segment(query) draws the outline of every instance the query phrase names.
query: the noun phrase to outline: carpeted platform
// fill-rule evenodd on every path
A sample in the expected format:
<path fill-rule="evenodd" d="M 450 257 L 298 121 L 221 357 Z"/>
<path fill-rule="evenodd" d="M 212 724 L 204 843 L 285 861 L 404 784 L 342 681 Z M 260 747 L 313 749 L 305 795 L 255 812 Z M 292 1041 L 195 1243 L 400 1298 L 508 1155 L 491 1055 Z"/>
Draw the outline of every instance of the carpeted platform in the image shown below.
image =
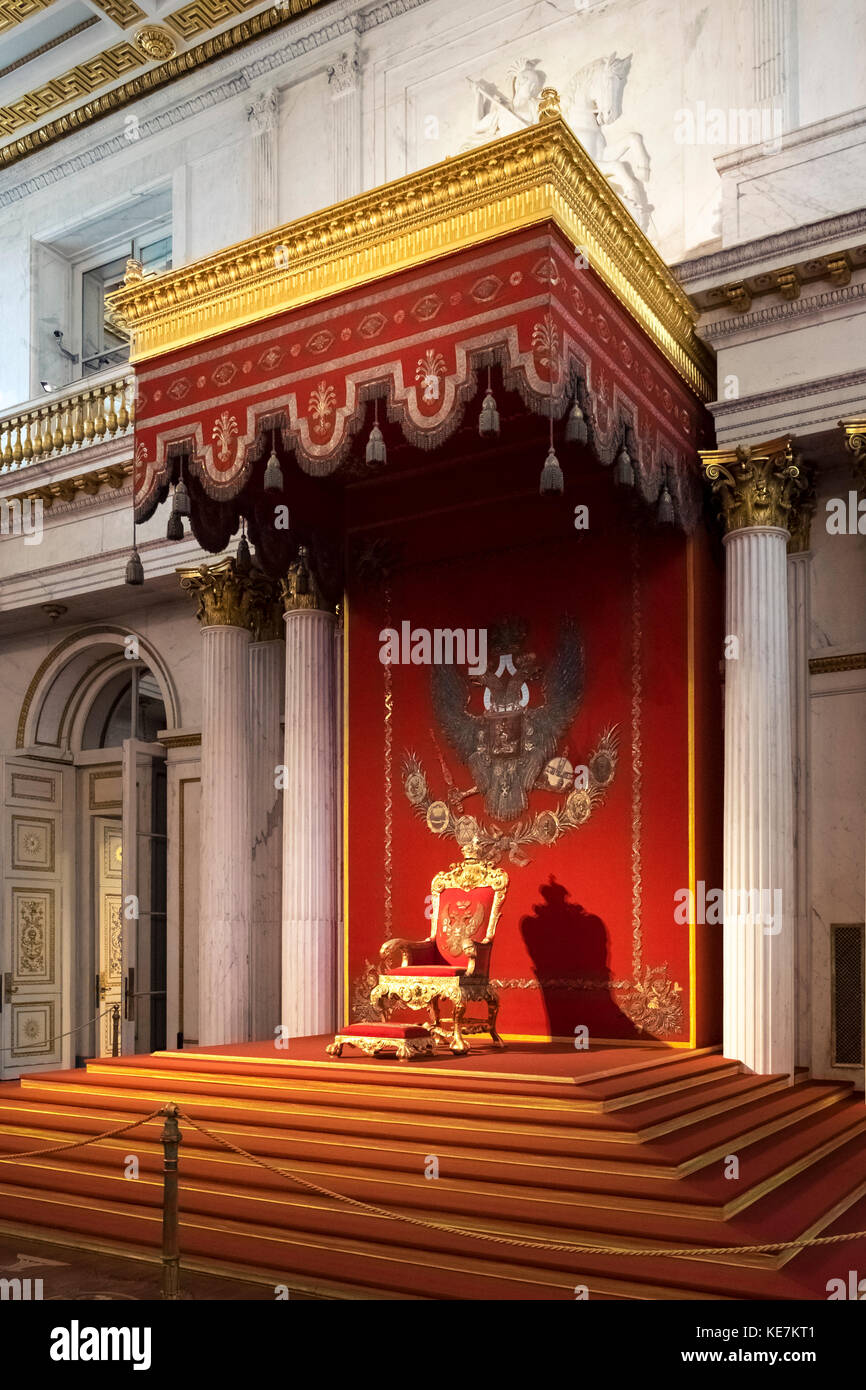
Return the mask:
<path fill-rule="evenodd" d="M 270 1043 L 91 1061 L 83 1071 L 38 1073 L 0 1086 L 0 1153 L 23 1151 L 101 1132 L 172 1100 L 217 1138 L 181 1124 L 181 1243 L 186 1256 L 349 1297 L 573 1299 L 579 1283 L 599 1298 L 826 1298 L 826 1280 L 866 1266 L 866 1241 L 773 1254 L 746 1254 L 737 1247 L 866 1227 L 866 1116 L 862 1098 L 840 1084 L 747 1075 L 716 1052 L 614 1047 L 590 1050 L 514 1043 L 505 1053 L 478 1047 L 465 1059 L 443 1054 L 411 1063 L 323 1053 L 326 1039 L 291 1040 L 288 1056 Z M 156 1248 L 161 1236 L 161 1120 L 141 1130 L 75 1151 L 0 1165 L 0 1223 L 54 1228 L 117 1247 Z M 294 1171 L 321 1187 L 431 1223 L 424 1227 L 387 1219 L 309 1192 L 222 1149 L 218 1137 Z M 724 1253 L 683 1259 L 617 1254 L 585 1255 L 531 1247 L 526 1240 L 567 1241 L 634 1251 L 644 1246 L 721 1247 Z M 141 1159 L 138 1180 L 123 1176 L 128 1153 Z M 472 1229 L 505 1238 L 496 1244 L 472 1238 Z M 729 1154 L 739 1159 L 739 1177 L 727 1177 Z"/>

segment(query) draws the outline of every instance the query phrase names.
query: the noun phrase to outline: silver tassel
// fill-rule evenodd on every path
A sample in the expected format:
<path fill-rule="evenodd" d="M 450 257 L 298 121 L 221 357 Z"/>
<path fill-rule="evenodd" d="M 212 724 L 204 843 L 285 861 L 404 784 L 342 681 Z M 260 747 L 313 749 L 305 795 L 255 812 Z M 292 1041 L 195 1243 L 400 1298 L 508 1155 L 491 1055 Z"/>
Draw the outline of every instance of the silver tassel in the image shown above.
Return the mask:
<path fill-rule="evenodd" d="M 614 472 L 614 481 L 617 486 L 634 486 L 634 473 L 631 459 L 624 444 L 617 457 Z"/>
<path fill-rule="evenodd" d="M 665 483 L 661 491 L 657 514 L 658 523 L 662 525 L 673 525 L 675 521 L 675 516 L 672 497 L 670 492 L 666 483 Z"/>
<path fill-rule="evenodd" d="M 277 456 L 274 450 L 272 449 L 266 468 L 264 476 L 264 491 L 282 491 L 284 484 L 283 473 Z"/>
<path fill-rule="evenodd" d="M 176 510 L 172 509 L 169 516 L 166 532 L 166 539 L 172 541 L 183 539 L 184 533 L 182 517 Z"/>
<path fill-rule="evenodd" d="M 498 436 L 500 429 L 500 418 L 493 393 L 488 389 L 484 397 L 480 414 L 478 427 L 480 437 Z"/>
<path fill-rule="evenodd" d="M 564 490 L 564 479 L 562 470 L 552 445 L 548 452 L 541 474 L 539 491 L 541 495 L 556 494 L 562 494 Z"/>
<path fill-rule="evenodd" d="M 237 571 L 241 574 L 249 574 L 251 567 L 251 552 L 245 534 L 242 534 L 238 543 L 236 555 L 236 565 Z"/>
<path fill-rule="evenodd" d="M 386 459 L 386 445 L 378 423 L 374 423 L 366 447 L 366 463 L 384 463 Z"/>
<path fill-rule="evenodd" d="M 565 437 L 566 442 L 585 444 L 588 440 L 588 428 L 584 414 L 577 400 L 575 400 L 566 422 Z"/>
<path fill-rule="evenodd" d="M 132 586 L 141 586 L 144 582 L 144 577 L 143 566 L 137 548 L 134 547 L 126 565 L 125 580 L 126 584 Z"/>
<path fill-rule="evenodd" d="M 182 477 L 175 486 L 172 503 L 172 510 L 180 516 L 190 516 L 190 504 L 188 491 Z"/>

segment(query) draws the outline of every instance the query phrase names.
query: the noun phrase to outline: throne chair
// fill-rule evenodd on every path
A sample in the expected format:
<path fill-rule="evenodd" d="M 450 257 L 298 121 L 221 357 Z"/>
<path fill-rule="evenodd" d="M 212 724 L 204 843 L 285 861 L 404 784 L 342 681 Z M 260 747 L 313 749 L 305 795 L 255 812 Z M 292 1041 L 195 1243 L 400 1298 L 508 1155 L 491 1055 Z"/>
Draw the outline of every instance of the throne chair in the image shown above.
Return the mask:
<path fill-rule="evenodd" d="M 396 937 L 385 942 L 380 951 L 379 978 L 370 995 L 370 1002 L 388 1021 L 392 1010 L 402 1004 L 414 1010 L 429 1010 L 432 1017 L 430 1033 L 458 1055 L 469 1052 L 466 1035 L 489 1034 L 496 1046 L 505 1047 L 495 1027 L 500 1000 L 489 979 L 490 960 L 496 927 L 508 886 L 508 876 L 502 869 L 481 858 L 477 840 L 463 848 L 464 861 L 436 875 L 432 881 L 432 917 L 429 937 L 418 942 Z M 466 1008 L 470 1003 L 486 1004 L 486 1020 L 466 1019 Z M 450 1017 L 442 1018 L 442 1004 L 450 1006 Z"/>

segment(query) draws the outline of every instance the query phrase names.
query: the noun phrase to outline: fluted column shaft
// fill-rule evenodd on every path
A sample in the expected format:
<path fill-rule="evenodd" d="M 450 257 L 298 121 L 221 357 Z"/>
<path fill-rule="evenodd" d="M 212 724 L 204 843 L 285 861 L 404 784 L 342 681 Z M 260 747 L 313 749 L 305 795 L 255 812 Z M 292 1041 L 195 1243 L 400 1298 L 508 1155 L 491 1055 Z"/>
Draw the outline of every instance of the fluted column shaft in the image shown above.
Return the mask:
<path fill-rule="evenodd" d="M 336 1025 L 337 971 L 337 814 L 338 810 L 336 689 L 334 651 L 335 614 L 319 608 L 303 608 L 286 612 L 285 769 L 283 849 L 283 953 L 282 998 L 283 1022 L 290 1036 L 306 1036 L 333 1032 Z"/>
<path fill-rule="evenodd" d="M 284 701 L 285 663 L 284 642 L 279 640 L 252 641 L 249 650 L 250 674 L 251 754 L 251 892 L 252 914 L 251 947 L 251 1016 L 253 1039 L 273 1038 L 281 1019 L 280 1001 L 281 953 L 282 794 L 276 777 L 283 760 L 282 716 Z"/>
<path fill-rule="evenodd" d="M 774 526 L 733 529 L 726 537 L 726 634 L 738 638 L 738 654 L 726 663 L 725 708 L 724 873 L 725 906 L 724 949 L 724 1052 L 758 1073 L 791 1073 L 794 1066 L 793 775 L 791 751 L 791 696 L 789 670 L 786 530 Z"/>
<path fill-rule="evenodd" d="M 249 631 L 245 628 L 224 624 L 202 627 L 202 734 L 200 840 L 199 983 L 200 987 L 199 1044 L 212 1045 L 247 1040 L 250 1036 L 249 960 L 250 954 L 250 742 Z"/>
<path fill-rule="evenodd" d="M 811 552 L 801 551 L 788 556 L 788 592 L 792 711 L 792 747 L 794 778 L 793 805 L 795 960 L 796 1027 L 796 1063 L 800 1066 L 811 1066 L 811 968 L 810 803 L 811 799 L 810 768 L 811 759 L 809 653 L 811 618 L 810 571 Z"/>

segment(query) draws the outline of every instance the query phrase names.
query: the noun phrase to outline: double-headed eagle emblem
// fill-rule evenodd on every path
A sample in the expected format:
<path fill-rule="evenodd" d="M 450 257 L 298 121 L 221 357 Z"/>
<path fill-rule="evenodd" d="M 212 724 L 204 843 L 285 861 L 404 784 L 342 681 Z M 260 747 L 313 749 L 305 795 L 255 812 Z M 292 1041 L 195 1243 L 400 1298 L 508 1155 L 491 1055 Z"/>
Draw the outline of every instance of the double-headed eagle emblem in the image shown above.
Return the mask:
<path fill-rule="evenodd" d="M 507 851 L 514 862 L 526 861 L 519 846 L 529 843 L 549 844 L 587 820 L 613 778 L 616 765 L 616 729 L 607 729 L 586 765 L 575 768 L 559 751 L 560 742 L 569 730 L 582 699 L 584 684 L 584 648 L 573 619 L 563 619 L 555 650 L 546 670 L 526 648 L 527 625 L 520 619 L 505 619 L 490 630 L 486 671 L 468 678 L 455 665 L 435 665 L 432 674 L 433 709 L 440 731 L 474 780 L 464 791 L 457 787 L 437 744 L 437 752 L 448 789 L 446 799 L 435 799 L 430 792 L 426 774 L 417 755 L 408 752 L 404 759 L 404 790 L 416 813 L 424 817 L 435 834 L 450 833 L 462 844 L 476 837 L 486 854 Z M 535 791 L 560 794 L 560 805 L 530 814 L 530 798 Z M 493 823 L 486 825 L 464 811 L 464 802 L 477 795 L 483 798 L 484 810 Z M 480 712 L 470 711 L 471 681 L 483 688 Z M 541 699 L 532 698 L 540 683 Z"/>

